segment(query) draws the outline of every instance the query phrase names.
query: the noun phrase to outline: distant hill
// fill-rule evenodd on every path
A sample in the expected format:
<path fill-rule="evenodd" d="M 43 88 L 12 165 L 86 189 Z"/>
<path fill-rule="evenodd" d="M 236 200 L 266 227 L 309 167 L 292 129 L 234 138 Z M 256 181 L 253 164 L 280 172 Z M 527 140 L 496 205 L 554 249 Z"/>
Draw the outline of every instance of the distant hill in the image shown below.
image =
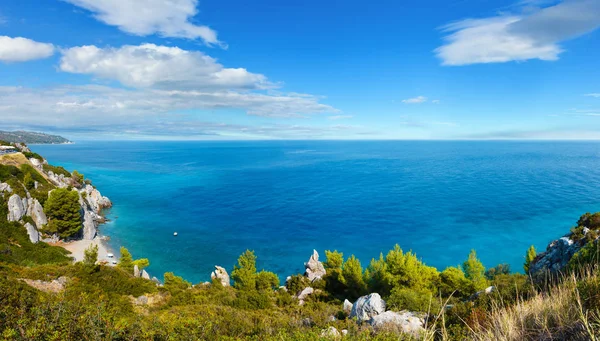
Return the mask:
<path fill-rule="evenodd" d="M 58 144 L 69 143 L 72 142 L 63 137 L 56 135 L 51 135 L 37 132 L 17 131 L 7 132 L 9 131 L 0 131 L 0 141 L 4 141 L 16 143 L 37 144 Z"/>

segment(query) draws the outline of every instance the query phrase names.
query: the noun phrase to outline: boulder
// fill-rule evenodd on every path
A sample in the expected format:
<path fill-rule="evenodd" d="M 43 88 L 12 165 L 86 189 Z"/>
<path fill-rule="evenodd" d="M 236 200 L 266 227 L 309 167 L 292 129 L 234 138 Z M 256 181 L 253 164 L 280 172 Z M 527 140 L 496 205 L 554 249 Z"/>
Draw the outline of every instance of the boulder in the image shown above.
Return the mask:
<path fill-rule="evenodd" d="M 334 327 L 333 326 L 329 326 L 327 329 L 323 329 L 321 332 L 320 336 L 321 338 L 330 339 L 339 339 L 341 336 L 340 332 Z"/>
<path fill-rule="evenodd" d="M 308 262 L 305 263 L 305 275 L 311 282 L 315 280 L 320 279 L 327 273 L 323 265 L 319 260 L 319 255 L 317 251 L 313 249 L 313 253 L 310 258 Z"/>
<path fill-rule="evenodd" d="M 217 280 L 225 287 L 230 286 L 230 278 L 225 268 L 215 265 L 215 269 L 211 274 L 211 280 Z"/>
<path fill-rule="evenodd" d="M 97 227 L 98 225 L 96 219 L 96 215 L 92 212 L 84 208 L 83 211 L 83 240 L 92 240 L 96 237 L 97 233 Z"/>
<path fill-rule="evenodd" d="M 365 322 L 371 320 L 373 317 L 383 313 L 386 309 L 386 302 L 382 299 L 378 293 L 373 293 L 368 295 L 360 297 L 353 305 L 351 310 L 350 317 L 356 317 L 359 323 Z"/>
<path fill-rule="evenodd" d="M 111 201 L 106 197 L 101 195 L 101 194 L 97 189 L 90 185 L 86 185 L 82 190 L 85 194 L 86 200 L 93 212 L 98 213 L 103 209 L 112 206 Z"/>
<path fill-rule="evenodd" d="M 314 289 L 312 287 L 308 287 L 306 288 L 305 288 L 296 295 L 297 300 L 298 298 L 299 304 L 299 305 L 303 305 L 306 298 L 310 295 L 314 293 Z"/>
<path fill-rule="evenodd" d="M 27 199 L 25 198 L 21 199 L 19 195 L 14 194 L 9 198 L 8 205 L 8 221 L 18 221 L 26 214 L 27 206 Z"/>
<path fill-rule="evenodd" d="M 31 199 L 33 200 L 29 200 L 29 204 L 27 210 L 27 215 L 31 217 L 34 221 L 34 222 L 38 229 L 40 229 L 45 225 L 49 222 L 48 221 L 42 206 L 37 199 Z"/>
<path fill-rule="evenodd" d="M 141 275 L 140 270 L 137 264 L 135 265 L 134 266 L 133 273 L 134 277 L 140 277 Z"/>
<path fill-rule="evenodd" d="M 418 338 L 420 334 L 424 331 L 425 320 L 418 314 L 407 311 L 397 312 L 387 311 L 380 314 L 373 316 L 369 322 L 369 323 L 376 331 L 383 330 L 394 330 L 410 334 Z"/>
<path fill-rule="evenodd" d="M 0 192 L 3 192 L 12 193 L 12 189 L 10 185 L 7 183 L 0 183 Z"/>
<path fill-rule="evenodd" d="M 150 280 L 150 277 L 148 273 L 144 270 L 142 270 L 141 273 L 141 278 L 143 278 L 149 280 Z"/>
<path fill-rule="evenodd" d="M 25 227 L 29 236 L 30 241 L 33 243 L 38 243 L 40 239 L 40 234 L 36 228 L 29 222 L 25 224 Z"/>
<path fill-rule="evenodd" d="M 35 158 L 29 158 L 30 163 L 36 168 L 42 170 L 43 166 L 43 162 Z"/>
<path fill-rule="evenodd" d="M 351 313 L 353 305 L 349 300 L 345 299 L 345 301 L 343 303 L 343 312 L 347 314 L 348 316 Z"/>
<path fill-rule="evenodd" d="M 477 299 L 482 295 L 486 295 L 490 294 L 495 291 L 496 291 L 496 287 L 494 286 L 490 286 L 482 290 L 477 292 L 470 297 L 469 300 L 473 301 Z"/>
<path fill-rule="evenodd" d="M 538 277 L 543 278 L 548 274 L 553 275 L 557 274 L 562 271 L 576 252 L 580 250 L 582 246 L 580 243 L 575 243 L 571 238 L 571 233 L 559 239 L 554 241 L 549 244 L 545 252 L 538 255 L 531 263 L 529 268 L 529 272 L 534 279 Z"/>
<path fill-rule="evenodd" d="M 151 281 L 152 280 L 155 284 L 156 282 L 156 285 L 161 286 L 162 284 L 158 278 L 156 277 L 152 277 Z"/>

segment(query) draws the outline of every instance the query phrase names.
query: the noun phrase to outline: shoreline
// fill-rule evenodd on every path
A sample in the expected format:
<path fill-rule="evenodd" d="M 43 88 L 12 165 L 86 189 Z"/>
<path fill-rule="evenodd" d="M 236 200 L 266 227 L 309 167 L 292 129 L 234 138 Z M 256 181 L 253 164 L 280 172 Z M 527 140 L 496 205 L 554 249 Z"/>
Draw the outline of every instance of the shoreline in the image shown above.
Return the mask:
<path fill-rule="evenodd" d="M 104 262 L 109 266 L 116 266 L 111 262 L 119 260 L 117 256 L 114 252 L 108 245 L 107 240 L 105 236 L 98 236 L 91 240 L 77 240 L 66 242 L 62 241 L 55 243 L 53 243 L 50 245 L 59 246 L 65 249 L 71 253 L 71 257 L 73 257 L 75 262 L 79 262 L 84 260 L 85 250 L 92 245 L 98 245 L 98 263 L 102 263 Z M 108 254 L 113 254 L 113 257 L 108 257 Z"/>

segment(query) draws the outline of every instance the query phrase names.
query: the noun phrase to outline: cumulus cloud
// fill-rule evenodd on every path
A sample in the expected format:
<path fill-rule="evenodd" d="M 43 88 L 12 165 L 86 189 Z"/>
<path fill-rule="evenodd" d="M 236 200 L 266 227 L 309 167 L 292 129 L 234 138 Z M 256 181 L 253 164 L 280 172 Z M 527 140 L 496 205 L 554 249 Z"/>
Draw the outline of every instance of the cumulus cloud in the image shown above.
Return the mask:
<path fill-rule="evenodd" d="M 443 65 L 463 65 L 481 63 L 494 63 L 535 59 L 550 61 L 557 60 L 563 51 L 559 43 L 588 33 L 600 27 L 600 0 L 565 0 L 560 3 L 534 11 L 528 14 L 506 15 L 481 19 L 469 19 L 450 24 L 443 27 L 445 44 L 435 50 Z"/>
<path fill-rule="evenodd" d="M 252 73 L 243 68 L 225 68 L 214 59 L 198 51 L 189 51 L 174 47 L 159 46 L 152 44 L 144 44 L 137 46 L 123 46 L 119 48 L 100 48 L 92 45 L 75 47 L 64 50 L 60 65 L 62 71 L 81 74 L 89 74 L 100 78 L 116 80 L 127 86 L 141 88 L 154 87 L 170 89 L 265 89 L 274 87 L 264 75 Z"/>
<path fill-rule="evenodd" d="M 198 12 L 197 8 L 198 0 L 63 0 L 76 6 L 86 9 L 93 13 L 96 19 L 106 24 L 117 27 L 121 30 L 128 33 L 141 36 L 156 34 L 166 37 L 201 39 L 208 45 L 224 45 L 218 40 L 216 32 L 207 26 L 194 24 L 191 20 Z"/>
<path fill-rule="evenodd" d="M 52 56 L 54 53 L 55 48 L 52 44 L 36 42 L 30 39 L 19 37 L 0 36 L 0 61 L 7 62 L 21 62 L 46 58 Z"/>
<path fill-rule="evenodd" d="M 406 99 L 402 100 L 402 103 L 409 104 L 419 104 L 423 103 L 427 101 L 427 97 L 421 96 L 416 96 L 418 97 Z"/>

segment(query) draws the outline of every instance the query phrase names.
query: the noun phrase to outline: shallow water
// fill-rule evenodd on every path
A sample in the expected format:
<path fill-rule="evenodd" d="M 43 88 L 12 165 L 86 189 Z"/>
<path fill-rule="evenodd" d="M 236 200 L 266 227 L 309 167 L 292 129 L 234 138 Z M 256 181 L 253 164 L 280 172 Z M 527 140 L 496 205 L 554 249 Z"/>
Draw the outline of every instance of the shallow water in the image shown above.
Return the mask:
<path fill-rule="evenodd" d="M 84 142 L 71 145 L 36 145 L 31 148 L 46 157 L 51 163 L 84 173 L 115 204 L 109 215 L 111 222 L 101 227 L 101 233 L 110 236 L 113 249 L 124 245 L 137 257 L 148 257 L 152 264 L 147 270 L 161 279 L 164 272 L 172 271 L 195 283 L 207 280 L 215 264 L 231 269 L 244 249 L 255 249 L 260 267 L 271 270 L 283 277 L 301 271 L 314 247 L 322 254 L 325 249 L 337 249 L 346 255 L 355 254 L 364 265 L 398 243 L 405 250 L 413 249 L 427 264 L 441 268 L 461 263 L 474 248 L 486 266 L 509 262 L 513 270 L 521 271 L 526 248 L 533 243 L 540 251 L 551 240 L 565 234 L 583 212 L 600 210 L 600 142 L 470 142 L 364 141 L 247 141 L 241 142 Z"/>

